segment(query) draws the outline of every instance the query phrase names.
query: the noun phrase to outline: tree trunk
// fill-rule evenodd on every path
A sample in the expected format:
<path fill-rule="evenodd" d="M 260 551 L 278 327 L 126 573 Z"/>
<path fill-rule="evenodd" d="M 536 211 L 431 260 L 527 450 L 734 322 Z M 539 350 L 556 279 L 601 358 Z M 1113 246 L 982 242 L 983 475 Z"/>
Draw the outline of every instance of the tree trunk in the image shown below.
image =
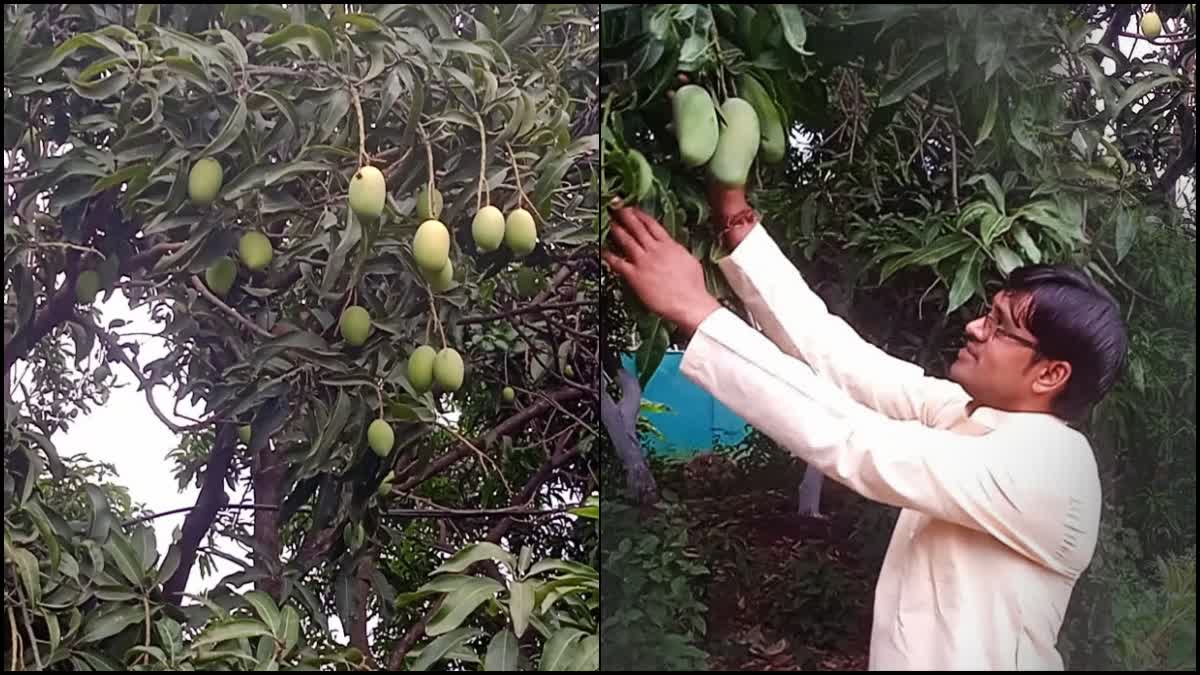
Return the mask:
<path fill-rule="evenodd" d="M 641 386 L 633 374 L 622 368 L 618 376 L 622 389 L 622 397 L 619 404 L 612 399 L 606 390 L 602 389 L 600 411 L 601 420 L 626 471 L 627 486 L 636 504 L 645 507 L 657 503 L 658 495 L 655 480 L 646 462 L 641 445 L 637 437 L 636 426 L 641 399 Z"/>
<path fill-rule="evenodd" d="M 253 487 L 256 504 L 275 507 L 271 509 L 255 509 L 254 531 L 255 539 L 259 546 L 255 552 L 264 558 L 257 562 L 262 568 L 270 571 L 270 577 L 256 581 L 256 589 L 268 593 L 277 603 L 281 601 L 281 562 L 280 513 L 278 509 L 282 504 L 282 481 L 285 469 L 280 451 L 272 449 L 269 442 L 254 453 Z"/>

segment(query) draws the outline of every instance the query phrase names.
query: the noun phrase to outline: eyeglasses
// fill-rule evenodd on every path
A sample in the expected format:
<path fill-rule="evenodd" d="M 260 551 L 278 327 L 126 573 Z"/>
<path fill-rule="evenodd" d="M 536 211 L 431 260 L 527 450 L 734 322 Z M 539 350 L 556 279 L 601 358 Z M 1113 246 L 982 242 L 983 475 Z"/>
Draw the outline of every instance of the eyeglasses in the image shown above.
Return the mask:
<path fill-rule="evenodd" d="M 991 310 L 984 317 L 983 335 L 981 337 L 983 342 L 989 342 L 994 336 L 999 335 L 1038 352 L 1038 344 L 1028 339 L 1013 333 L 999 326 L 997 321 L 994 319 Z"/>

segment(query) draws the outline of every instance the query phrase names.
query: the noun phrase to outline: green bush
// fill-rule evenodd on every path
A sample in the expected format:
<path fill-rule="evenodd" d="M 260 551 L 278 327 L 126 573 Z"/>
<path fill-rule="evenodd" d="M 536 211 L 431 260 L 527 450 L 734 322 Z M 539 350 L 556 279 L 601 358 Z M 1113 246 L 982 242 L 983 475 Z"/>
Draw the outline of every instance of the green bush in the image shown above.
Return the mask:
<path fill-rule="evenodd" d="M 695 645 L 705 636 L 707 608 L 700 598 L 708 568 L 698 560 L 699 555 L 689 547 L 688 531 L 681 507 L 664 499 L 655 515 L 644 517 L 637 509 L 611 502 L 606 504 L 603 532 L 601 607 L 603 640 L 601 650 L 601 661 L 605 670 L 706 670 L 707 654 Z"/>

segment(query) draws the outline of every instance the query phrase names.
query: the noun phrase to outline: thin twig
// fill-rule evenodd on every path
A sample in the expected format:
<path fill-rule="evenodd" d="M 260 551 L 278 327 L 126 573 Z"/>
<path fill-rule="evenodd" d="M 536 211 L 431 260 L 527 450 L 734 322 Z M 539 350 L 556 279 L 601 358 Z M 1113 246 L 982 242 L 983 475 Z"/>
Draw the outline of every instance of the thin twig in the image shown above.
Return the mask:
<path fill-rule="evenodd" d="M 458 320 L 459 325 L 465 324 L 481 323 L 528 313 L 540 312 L 557 309 L 564 309 L 573 307 L 597 305 L 596 301 L 569 301 L 571 302 L 551 303 L 515 307 L 509 310 L 488 314 L 464 317 Z"/>
<path fill-rule="evenodd" d="M 486 161 L 487 149 L 486 128 L 481 116 L 476 111 L 475 116 L 479 126 L 481 144 L 479 185 L 477 195 L 477 213 L 482 207 L 482 194 L 487 193 L 487 205 L 490 205 L 490 190 L 486 184 L 487 179 L 486 174 Z"/>
<path fill-rule="evenodd" d="M 208 289 L 201 281 L 198 276 L 193 275 L 192 280 L 193 287 L 215 305 L 248 328 L 259 335 L 267 339 L 272 339 L 276 337 L 269 332 L 255 324 L 225 303 Z"/>
<path fill-rule="evenodd" d="M 360 166 L 365 166 L 370 164 L 370 160 L 365 150 L 365 132 L 364 117 L 358 92 L 356 88 L 351 85 L 350 90 L 357 116 L 359 129 L 359 160 Z"/>

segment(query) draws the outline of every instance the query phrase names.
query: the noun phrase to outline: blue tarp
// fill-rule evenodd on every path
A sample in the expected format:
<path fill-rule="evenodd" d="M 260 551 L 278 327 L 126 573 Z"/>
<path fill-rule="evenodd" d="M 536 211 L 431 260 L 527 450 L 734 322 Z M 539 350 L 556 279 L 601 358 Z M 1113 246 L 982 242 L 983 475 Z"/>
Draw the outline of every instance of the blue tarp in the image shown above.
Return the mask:
<path fill-rule="evenodd" d="M 662 413 L 647 413 L 646 417 L 662 434 L 664 438 L 649 437 L 645 439 L 646 449 L 662 455 L 689 455 L 710 451 L 715 444 L 735 444 L 747 436 L 746 422 L 680 373 L 683 351 L 667 351 L 661 363 L 643 391 L 643 401 L 665 405 L 669 411 Z M 636 375 L 635 356 L 626 353 L 622 359 L 623 366 Z"/>

